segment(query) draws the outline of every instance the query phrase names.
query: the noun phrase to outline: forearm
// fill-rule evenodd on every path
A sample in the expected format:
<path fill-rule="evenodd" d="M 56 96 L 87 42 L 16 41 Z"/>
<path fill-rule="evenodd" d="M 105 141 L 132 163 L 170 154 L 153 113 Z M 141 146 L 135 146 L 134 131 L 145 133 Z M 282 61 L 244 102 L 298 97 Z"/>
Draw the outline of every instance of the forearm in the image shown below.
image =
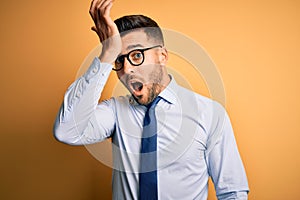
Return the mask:
<path fill-rule="evenodd" d="M 95 112 L 101 93 L 111 71 L 112 65 L 104 63 L 100 63 L 99 59 L 95 58 L 93 62 L 85 74 L 75 81 L 68 89 L 65 94 L 63 102 L 56 119 L 54 126 L 54 135 L 56 139 L 67 144 L 78 145 L 91 143 L 94 141 L 89 139 L 89 137 L 97 137 L 93 134 L 100 131 L 104 136 L 103 130 L 93 130 L 98 128 L 96 121 Z"/>

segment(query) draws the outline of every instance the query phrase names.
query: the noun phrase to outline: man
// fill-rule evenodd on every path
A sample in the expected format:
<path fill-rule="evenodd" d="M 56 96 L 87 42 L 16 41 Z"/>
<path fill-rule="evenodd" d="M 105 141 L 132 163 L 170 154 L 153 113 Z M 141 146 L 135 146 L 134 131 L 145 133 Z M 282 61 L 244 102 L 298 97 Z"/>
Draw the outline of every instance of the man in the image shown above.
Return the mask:
<path fill-rule="evenodd" d="M 54 128 L 55 137 L 62 142 L 73 145 L 81 145 L 99 142 L 108 138 L 112 139 L 114 161 L 113 172 L 113 199 L 206 199 L 208 191 L 208 178 L 211 177 L 214 183 L 218 199 L 247 199 L 248 185 L 243 165 L 238 152 L 230 122 L 225 110 L 218 103 L 179 86 L 171 75 L 167 74 L 166 65 L 168 58 L 168 53 L 165 47 L 161 30 L 155 21 L 145 16 L 139 15 L 125 16 L 114 21 L 110 17 L 110 10 L 112 6 L 112 0 L 93 0 L 89 11 L 96 25 L 91 29 L 96 32 L 102 44 L 102 51 L 99 58 L 95 58 L 87 72 L 70 86 L 65 95 L 63 103 L 56 120 Z M 112 69 L 117 73 L 118 77 L 132 95 L 117 97 L 98 103 L 98 99 Z M 109 63 L 115 62 L 113 66 Z"/>

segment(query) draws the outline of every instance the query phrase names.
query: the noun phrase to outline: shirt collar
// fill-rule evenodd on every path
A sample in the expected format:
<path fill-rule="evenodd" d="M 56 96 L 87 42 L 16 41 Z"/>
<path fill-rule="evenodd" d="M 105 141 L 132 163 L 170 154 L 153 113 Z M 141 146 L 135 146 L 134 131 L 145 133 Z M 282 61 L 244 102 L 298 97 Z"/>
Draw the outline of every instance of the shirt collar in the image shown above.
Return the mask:
<path fill-rule="evenodd" d="M 178 86 L 173 76 L 171 75 L 169 75 L 171 80 L 167 87 L 159 94 L 159 96 L 171 104 L 176 104 L 177 102 L 177 98 Z"/>
<path fill-rule="evenodd" d="M 177 99 L 178 85 L 175 80 L 173 76 L 171 75 L 169 75 L 171 80 L 169 84 L 167 86 L 158 96 L 159 96 L 169 103 L 171 104 L 175 104 L 179 101 Z M 137 105 L 141 105 L 132 97 L 134 96 L 130 96 L 129 101 L 130 104 L 135 106 Z"/>

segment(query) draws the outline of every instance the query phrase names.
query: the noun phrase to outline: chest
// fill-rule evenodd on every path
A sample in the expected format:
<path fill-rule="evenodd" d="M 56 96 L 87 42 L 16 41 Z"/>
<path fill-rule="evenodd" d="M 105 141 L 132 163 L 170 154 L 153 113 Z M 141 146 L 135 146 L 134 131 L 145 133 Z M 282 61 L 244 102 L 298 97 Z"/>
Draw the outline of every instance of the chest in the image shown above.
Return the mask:
<path fill-rule="evenodd" d="M 163 102 L 155 107 L 155 115 L 157 123 L 157 151 L 160 165 L 163 166 L 182 157 L 188 159 L 200 158 L 206 147 L 207 135 L 204 122 L 203 124 L 199 118 L 201 110 L 199 111 L 190 106 L 179 106 L 168 104 L 167 102 Z M 117 111 L 116 133 L 113 139 L 116 145 L 127 152 L 135 154 L 140 154 L 141 140 L 143 129 L 143 122 L 146 109 L 140 105 L 136 107 L 130 107 L 120 108 Z"/>

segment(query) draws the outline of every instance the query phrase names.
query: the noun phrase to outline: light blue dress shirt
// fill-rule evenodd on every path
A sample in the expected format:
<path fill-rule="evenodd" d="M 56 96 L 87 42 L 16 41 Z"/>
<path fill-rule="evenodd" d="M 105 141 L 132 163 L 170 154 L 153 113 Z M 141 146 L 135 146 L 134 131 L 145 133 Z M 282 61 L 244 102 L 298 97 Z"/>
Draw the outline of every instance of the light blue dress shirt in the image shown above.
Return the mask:
<path fill-rule="evenodd" d="M 162 200 L 175 199 L 185 199 L 189 200 L 196 199 L 202 200 L 207 199 L 208 191 L 208 177 L 212 177 L 218 199 L 246 199 L 249 189 L 246 174 L 238 150 L 229 118 L 225 110 L 219 103 L 179 86 L 172 77 L 171 82 L 159 95 L 162 99 L 156 107 L 156 113 L 158 134 L 157 138 L 158 198 Z M 112 65 L 100 62 L 96 57 L 87 72 L 70 86 L 65 94 L 63 103 L 56 119 L 54 130 L 55 137 L 60 141 L 72 145 L 80 145 L 96 143 L 112 137 L 113 163 L 113 175 L 112 179 L 113 193 L 113 199 L 138 199 L 138 178 L 142 129 L 146 107 L 137 103 L 130 95 L 112 98 L 98 103 L 101 93 L 111 71 Z"/>

